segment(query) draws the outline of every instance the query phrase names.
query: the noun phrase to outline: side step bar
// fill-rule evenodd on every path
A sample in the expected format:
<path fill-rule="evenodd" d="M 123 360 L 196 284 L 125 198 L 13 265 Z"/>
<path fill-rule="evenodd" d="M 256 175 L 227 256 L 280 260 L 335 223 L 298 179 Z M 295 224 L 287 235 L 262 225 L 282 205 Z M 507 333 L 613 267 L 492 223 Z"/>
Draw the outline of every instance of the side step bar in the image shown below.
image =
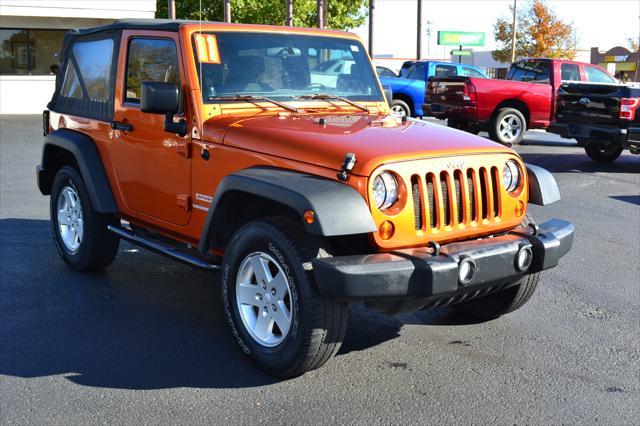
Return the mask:
<path fill-rule="evenodd" d="M 188 254 L 168 245 L 144 238 L 135 234 L 129 229 L 119 226 L 109 225 L 107 229 L 116 234 L 121 238 L 134 244 L 154 252 L 203 270 L 210 271 L 217 271 L 221 269 L 221 266 L 209 263 L 199 257 Z"/>

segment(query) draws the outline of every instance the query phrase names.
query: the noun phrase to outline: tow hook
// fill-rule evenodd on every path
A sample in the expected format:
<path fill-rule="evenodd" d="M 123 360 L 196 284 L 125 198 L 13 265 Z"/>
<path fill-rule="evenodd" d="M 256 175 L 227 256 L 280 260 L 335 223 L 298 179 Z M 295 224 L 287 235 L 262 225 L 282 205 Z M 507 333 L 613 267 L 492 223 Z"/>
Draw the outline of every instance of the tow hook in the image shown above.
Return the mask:
<path fill-rule="evenodd" d="M 337 178 L 341 181 L 346 181 L 350 173 L 354 167 L 356 163 L 356 154 L 350 152 L 346 154 L 340 170 L 337 174 Z"/>

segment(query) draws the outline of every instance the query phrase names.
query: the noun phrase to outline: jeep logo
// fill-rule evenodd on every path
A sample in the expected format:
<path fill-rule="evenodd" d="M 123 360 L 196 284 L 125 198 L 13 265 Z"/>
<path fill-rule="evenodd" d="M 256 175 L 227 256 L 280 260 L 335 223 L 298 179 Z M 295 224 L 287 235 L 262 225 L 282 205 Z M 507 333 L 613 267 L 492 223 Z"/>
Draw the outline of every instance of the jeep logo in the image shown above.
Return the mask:
<path fill-rule="evenodd" d="M 449 169 L 463 169 L 465 166 L 465 162 L 463 161 L 451 161 L 445 166 Z"/>
<path fill-rule="evenodd" d="M 580 101 L 578 101 L 581 105 L 588 106 L 590 103 L 590 99 L 585 97 L 582 98 L 578 100 Z"/>

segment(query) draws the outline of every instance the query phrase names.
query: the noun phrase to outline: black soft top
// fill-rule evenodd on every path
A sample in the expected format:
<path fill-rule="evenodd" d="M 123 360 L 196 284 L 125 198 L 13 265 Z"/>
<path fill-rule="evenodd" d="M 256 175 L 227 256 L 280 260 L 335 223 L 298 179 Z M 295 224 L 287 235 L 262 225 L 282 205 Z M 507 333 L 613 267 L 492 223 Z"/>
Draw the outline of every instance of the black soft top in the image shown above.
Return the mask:
<path fill-rule="evenodd" d="M 178 31 L 181 26 L 185 24 L 197 24 L 201 22 L 204 24 L 215 23 L 218 22 L 204 21 L 182 20 L 156 19 L 120 19 L 110 24 L 96 27 L 78 29 L 74 29 L 69 31 L 72 35 L 86 35 L 101 32 L 125 30 L 147 30 L 170 31 Z"/>

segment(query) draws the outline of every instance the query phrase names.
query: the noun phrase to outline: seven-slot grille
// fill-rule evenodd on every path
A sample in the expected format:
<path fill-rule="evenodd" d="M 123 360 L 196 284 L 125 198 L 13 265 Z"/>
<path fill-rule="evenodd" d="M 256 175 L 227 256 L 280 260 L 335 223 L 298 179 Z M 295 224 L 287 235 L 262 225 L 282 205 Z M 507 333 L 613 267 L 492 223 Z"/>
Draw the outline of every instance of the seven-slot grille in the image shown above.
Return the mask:
<path fill-rule="evenodd" d="M 452 171 L 430 172 L 424 175 L 412 174 L 411 181 L 412 198 L 414 209 L 414 224 L 416 230 L 428 231 L 439 229 L 443 230 L 447 227 L 453 227 L 459 224 L 469 224 L 486 220 L 492 220 L 499 217 L 500 209 L 499 174 L 498 167 L 486 167 L 470 168 L 463 170 L 457 169 Z"/>

